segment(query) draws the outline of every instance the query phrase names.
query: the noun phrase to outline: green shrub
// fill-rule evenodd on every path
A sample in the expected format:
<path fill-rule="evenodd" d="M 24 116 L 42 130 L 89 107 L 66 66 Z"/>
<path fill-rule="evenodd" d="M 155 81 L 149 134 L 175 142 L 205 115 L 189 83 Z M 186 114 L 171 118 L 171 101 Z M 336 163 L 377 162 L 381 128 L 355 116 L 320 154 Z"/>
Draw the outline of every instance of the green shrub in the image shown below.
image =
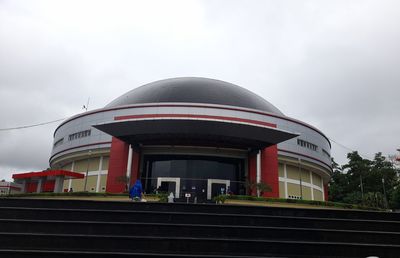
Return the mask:
<path fill-rule="evenodd" d="M 221 204 L 225 203 L 226 199 L 230 196 L 228 195 L 217 195 L 219 196 L 214 196 L 213 198 L 213 202 L 214 200 L 217 204 L 221 203 Z"/>
<path fill-rule="evenodd" d="M 158 198 L 159 200 L 157 201 L 165 203 L 168 202 L 168 194 L 166 193 L 159 193 L 155 195 L 157 199 Z"/>
<path fill-rule="evenodd" d="M 51 192 L 33 193 L 29 193 L 13 194 L 3 197 L 45 197 L 50 196 L 48 197 L 55 196 L 82 196 L 86 197 L 93 196 L 98 196 L 102 197 L 109 196 L 129 196 L 126 194 L 121 194 L 107 193 L 103 193 L 89 192 L 84 191 L 80 192 L 69 192 L 57 193 Z"/>
<path fill-rule="evenodd" d="M 291 203 L 305 204 L 319 206 L 332 207 L 350 209 L 374 210 L 382 210 L 377 207 L 373 207 L 369 206 L 353 204 L 343 203 L 332 202 L 318 201 L 310 200 L 292 199 L 276 198 L 264 197 L 260 197 L 244 195 L 230 195 L 232 196 L 227 196 L 227 199 L 236 200 L 256 201 L 265 202 Z"/>

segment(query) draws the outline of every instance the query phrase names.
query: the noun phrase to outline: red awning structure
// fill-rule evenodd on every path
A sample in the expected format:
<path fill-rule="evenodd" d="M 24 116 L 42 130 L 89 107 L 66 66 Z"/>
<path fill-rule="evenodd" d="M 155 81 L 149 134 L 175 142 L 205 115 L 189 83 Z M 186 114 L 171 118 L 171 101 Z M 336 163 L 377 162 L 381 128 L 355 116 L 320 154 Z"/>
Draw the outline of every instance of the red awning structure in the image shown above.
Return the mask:
<path fill-rule="evenodd" d="M 29 192 L 27 193 L 35 192 L 39 193 L 44 191 L 47 192 L 54 192 L 58 193 L 63 191 L 63 184 L 65 179 L 77 179 L 84 178 L 84 174 L 79 173 L 70 171 L 62 170 L 45 170 L 47 171 L 35 172 L 21 173 L 17 174 L 13 174 L 12 177 L 16 183 L 22 184 L 22 192 Z"/>
<path fill-rule="evenodd" d="M 37 172 L 33 172 L 14 174 L 13 173 L 12 178 L 16 180 L 21 179 L 37 179 L 45 177 L 49 177 L 64 176 L 65 179 L 81 178 L 85 178 L 83 174 L 70 171 L 62 170 L 49 170 L 45 171 Z"/>

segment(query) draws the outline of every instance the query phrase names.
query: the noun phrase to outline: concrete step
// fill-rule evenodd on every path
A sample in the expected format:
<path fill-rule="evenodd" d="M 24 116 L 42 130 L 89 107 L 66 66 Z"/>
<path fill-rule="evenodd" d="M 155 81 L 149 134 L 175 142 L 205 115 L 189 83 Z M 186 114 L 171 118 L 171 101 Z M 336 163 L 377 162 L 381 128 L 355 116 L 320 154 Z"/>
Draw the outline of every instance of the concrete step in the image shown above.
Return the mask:
<path fill-rule="evenodd" d="M 165 223 L 114 222 L 78 221 L 33 220 L 0 219 L 0 227 L 2 232 L 13 233 L 31 233 L 87 235 L 96 234 L 94 235 L 147 236 L 170 237 L 208 237 L 230 239 L 243 239 L 298 240 L 320 242 L 331 242 L 386 244 L 396 244 L 400 243 L 400 232 L 368 231 L 325 229 L 305 228 L 248 226 L 226 225 L 173 224 Z"/>
<path fill-rule="evenodd" d="M 380 257 L 397 257 L 400 252 L 400 245 L 378 244 L 364 244 L 328 242 L 296 241 L 268 240 L 228 239 L 205 238 L 163 237 L 129 236 L 87 235 L 43 234 L 34 234 L 0 233 L 0 237 L 1 249 L 30 250 L 61 250 L 74 251 L 79 250 L 82 252 L 88 251 L 109 252 L 163 253 L 168 253 L 202 255 L 239 255 L 251 257 L 254 256 L 269 256 L 273 254 L 277 256 L 305 255 L 327 257 L 331 256 L 342 257 L 365 257 L 374 255 Z"/>
<path fill-rule="evenodd" d="M 337 229 L 375 231 L 381 231 L 400 232 L 400 221 L 376 220 L 350 219 L 322 218 L 293 216 L 253 215 L 248 213 L 242 214 L 194 213 L 196 212 L 164 212 L 148 211 L 126 210 L 115 210 L 75 209 L 58 208 L 60 209 L 43 208 L 7 207 L 0 207 L 0 219 L 49 220 L 89 221 L 131 222 L 156 223 L 189 224 L 235 225 L 250 226 L 265 226 L 288 227 L 310 228 L 325 229 Z"/>
<path fill-rule="evenodd" d="M 173 203 L 174 204 L 162 203 L 121 202 L 111 201 L 98 201 L 76 200 L 44 199 L 10 198 L 0 198 L 0 207 L 17 207 L 56 208 L 89 209 L 114 210 L 160 211 L 177 212 L 188 212 L 228 214 L 242 214 L 265 215 L 290 216 L 329 218 L 358 219 L 375 220 L 385 220 L 400 221 L 400 213 L 366 211 L 350 210 L 318 209 L 303 209 L 295 208 L 273 207 L 248 206 L 236 205 L 195 204 Z"/>
<path fill-rule="evenodd" d="M 127 252 L 113 252 L 79 251 L 81 250 L 76 251 L 62 250 L 58 251 L 40 250 L 24 250 L 6 249 L 4 250 L 0 249 L 0 256 L 10 258 L 47 258 L 62 257 L 86 258 L 90 258 L 94 257 L 99 258 L 117 258 L 121 257 L 148 258 L 212 258 L 249 258 L 247 257 L 256 258 L 314 258 L 314 256 L 302 256 L 298 255 L 288 256 L 255 256 L 219 255 L 207 255 L 185 254 L 163 253 L 149 253 Z M 346 258 L 345 256 L 340 258 Z"/>

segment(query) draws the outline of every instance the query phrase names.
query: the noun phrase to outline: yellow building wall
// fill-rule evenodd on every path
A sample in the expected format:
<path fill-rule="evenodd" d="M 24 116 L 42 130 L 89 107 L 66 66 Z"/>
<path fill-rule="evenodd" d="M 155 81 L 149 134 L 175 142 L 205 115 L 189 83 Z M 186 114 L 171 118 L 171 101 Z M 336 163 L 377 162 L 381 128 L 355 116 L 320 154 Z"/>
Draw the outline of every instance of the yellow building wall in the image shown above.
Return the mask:
<path fill-rule="evenodd" d="M 278 167 L 279 177 L 284 177 L 284 165 L 280 163 L 279 162 Z"/>
<path fill-rule="evenodd" d="M 322 188 L 323 187 L 322 185 L 322 181 L 321 176 L 318 175 L 314 173 L 312 173 L 313 180 L 313 184 Z"/>
<path fill-rule="evenodd" d="M 75 193 L 76 192 L 83 191 L 84 185 L 84 179 L 72 179 L 71 187 Z"/>
<path fill-rule="evenodd" d="M 86 172 L 87 170 L 90 171 L 98 171 L 99 169 L 99 161 L 100 161 L 99 157 L 95 157 L 97 158 L 86 159 L 75 161 L 74 167 L 74 171 L 77 172 Z"/>
<path fill-rule="evenodd" d="M 286 198 L 285 195 L 285 183 L 280 181 L 279 184 L 279 198 Z"/>
<path fill-rule="evenodd" d="M 96 192 L 97 178 L 99 176 L 95 175 L 91 175 L 93 176 L 88 176 L 87 181 L 86 191 L 92 192 Z"/>
<path fill-rule="evenodd" d="M 304 182 L 311 183 L 311 181 L 310 174 L 308 170 L 301 169 L 301 180 Z"/>
<path fill-rule="evenodd" d="M 307 200 L 312 200 L 311 192 L 311 188 L 306 186 L 302 186 L 302 199 Z"/>
<path fill-rule="evenodd" d="M 63 185 L 63 191 L 62 189 L 63 193 L 65 190 L 66 188 L 68 192 L 69 189 L 68 186 L 69 188 L 69 179 L 65 179 L 67 180 L 64 180 Z"/>
<path fill-rule="evenodd" d="M 107 175 L 101 175 L 100 186 L 100 187 L 99 191 L 101 192 L 105 192 L 106 190 Z"/>
<path fill-rule="evenodd" d="M 299 174 L 299 168 L 291 165 L 287 165 L 286 167 L 287 173 L 287 178 L 291 179 L 298 180 L 300 179 Z"/>
<path fill-rule="evenodd" d="M 97 180 L 97 175 L 91 175 L 89 176 L 88 176 L 86 184 L 86 191 L 93 192 L 97 191 L 96 190 Z M 84 187 L 85 183 L 85 178 L 81 179 L 72 179 L 71 188 L 72 188 L 74 192 L 83 191 L 85 191 Z M 65 186 L 65 181 L 64 183 Z M 64 180 L 66 181 L 68 180 Z"/>
<path fill-rule="evenodd" d="M 102 165 L 102 170 L 108 170 L 109 161 L 109 157 L 108 156 L 104 156 L 103 158 Z"/>
<path fill-rule="evenodd" d="M 319 201 L 323 201 L 323 196 L 322 192 L 316 189 L 313 189 L 314 199 L 315 200 Z"/>
<path fill-rule="evenodd" d="M 63 170 L 71 171 L 72 167 L 72 163 L 68 163 L 70 164 L 66 164 L 66 165 L 60 168 Z"/>
<path fill-rule="evenodd" d="M 300 196 L 300 186 L 296 184 L 288 183 L 287 182 L 288 192 L 288 196 Z"/>

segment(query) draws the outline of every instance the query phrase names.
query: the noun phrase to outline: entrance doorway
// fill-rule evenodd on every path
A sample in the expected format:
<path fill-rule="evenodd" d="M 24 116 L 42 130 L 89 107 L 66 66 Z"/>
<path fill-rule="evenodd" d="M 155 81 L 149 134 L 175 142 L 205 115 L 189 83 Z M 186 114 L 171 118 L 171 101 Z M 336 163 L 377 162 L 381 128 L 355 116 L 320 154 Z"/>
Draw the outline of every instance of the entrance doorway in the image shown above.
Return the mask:
<path fill-rule="evenodd" d="M 180 196 L 180 178 L 174 177 L 158 177 L 157 180 L 157 189 L 161 189 L 160 190 L 168 193 L 173 192 L 175 198 L 179 198 Z"/>
<path fill-rule="evenodd" d="M 230 188 L 230 180 L 214 179 L 208 179 L 207 195 L 207 199 L 210 200 L 215 196 L 217 196 L 223 194 L 227 194 L 228 188 Z"/>

